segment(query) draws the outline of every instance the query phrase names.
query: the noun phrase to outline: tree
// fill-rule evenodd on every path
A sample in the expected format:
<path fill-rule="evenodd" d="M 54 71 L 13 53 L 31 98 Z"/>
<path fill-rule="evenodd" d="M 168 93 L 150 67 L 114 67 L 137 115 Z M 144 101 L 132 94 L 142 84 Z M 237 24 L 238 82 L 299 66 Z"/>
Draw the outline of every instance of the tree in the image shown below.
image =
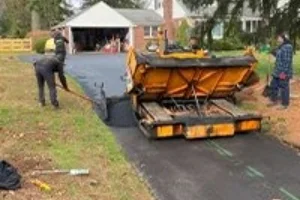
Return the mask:
<path fill-rule="evenodd" d="M 1 18 L 0 17 L 1 22 L 0 27 L 2 34 L 14 37 L 24 37 L 31 29 L 36 30 L 42 29 L 47 30 L 60 22 L 72 14 L 71 7 L 65 0 L 10 0 L 2 0 L 5 4 L 5 9 L 3 14 Z"/>
<path fill-rule="evenodd" d="M 26 34 L 30 29 L 30 12 L 26 5 L 28 4 L 27 0 L 5 0 L 5 7 L 6 5 L 2 18 L 2 24 L 3 34 L 10 36 L 17 37 L 24 37 Z"/>
<path fill-rule="evenodd" d="M 186 20 L 185 20 L 183 21 L 182 21 L 176 33 L 176 40 L 181 44 L 179 45 L 184 46 L 188 45 L 189 33 L 189 26 Z"/>
<path fill-rule="evenodd" d="M 254 11 L 258 11 L 262 17 L 262 21 L 261 26 L 258 31 L 258 35 L 264 39 L 270 39 L 275 32 L 284 31 L 290 32 L 290 36 L 294 42 L 299 35 L 300 27 L 299 13 L 300 5 L 300 0 L 291 0 L 279 8 L 277 7 L 279 0 L 213 0 L 183 0 L 186 5 L 192 10 L 197 10 L 206 6 L 211 6 L 215 3 L 217 3 L 217 7 L 215 12 L 207 19 L 206 27 L 204 33 L 207 34 L 209 40 L 211 40 L 211 31 L 215 23 L 219 21 L 224 21 L 225 18 L 228 22 L 229 20 L 228 26 L 229 25 L 226 31 L 228 33 L 233 26 L 238 20 L 241 15 L 245 5 L 250 7 Z"/>
<path fill-rule="evenodd" d="M 31 10 L 32 14 L 32 28 L 35 29 L 48 29 L 62 21 L 67 17 L 73 14 L 71 10 L 71 6 L 64 0 L 46 0 L 48 1 L 42 0 L 28 0 L 29 2 L 29 9 Z M 39 23 L 42 22 L 42 24 Z"/>
<path fill-rule="evenodd" d="M 85 8 L 89 7 L 101 1 L 105 2 L 106 3 L 112 7 L 117 8 L 140 8 L 145 4 L 145 0 L 83 0 L 83 2 L 82 7 Z"/>

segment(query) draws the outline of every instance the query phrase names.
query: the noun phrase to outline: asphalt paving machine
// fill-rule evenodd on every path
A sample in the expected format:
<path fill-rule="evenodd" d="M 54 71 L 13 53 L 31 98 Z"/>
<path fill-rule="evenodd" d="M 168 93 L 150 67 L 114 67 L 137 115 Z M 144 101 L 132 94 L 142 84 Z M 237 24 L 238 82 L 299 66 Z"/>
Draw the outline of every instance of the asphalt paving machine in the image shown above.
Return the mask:
<path fill-rule="evenodd" d="M 127 76 L 126 91 L 130 98 L 134 114 L 138 122 L 139 127 L 146 136 L 150 138 L 165 138 L 177 136 L 183 136 L 188 139 L 207 138 L 211 137 L 232 136 L 236 133 L 247 132 L 255 132 L 261 130 L 261 115 L 243 110 L 235 105 L 232 100 L 236 92 L 249 85 L 249 81 L 255 76 L 255 69 L 258 63 L 251 50 L 247 50 L 244 55 L 232 57 L 211 57 L 203 50 L 188 50 L 181 48 L 170 48 L 167 39 L 164 39 L 164 44 L 154 52 L 138 52 L 133 49 L 129 49 L 127 56 L 126 66 Z"/>

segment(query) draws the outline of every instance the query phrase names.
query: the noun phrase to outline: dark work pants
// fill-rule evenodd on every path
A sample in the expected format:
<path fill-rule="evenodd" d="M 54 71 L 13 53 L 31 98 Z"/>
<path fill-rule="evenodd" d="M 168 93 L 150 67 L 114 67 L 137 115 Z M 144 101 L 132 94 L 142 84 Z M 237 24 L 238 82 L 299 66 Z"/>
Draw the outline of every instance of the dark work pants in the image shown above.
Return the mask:
<path fill-rule="evenodd" d="M 47 83 L 49 91 L 51 103 L 53 106 L 58 107 L 59 105 L 58 101 L 57 100 L 57 94 L 55 82 L 55 77 L 54 72 L 51 71 L 41 67 L 36 66 L 35 69 L 38 87 L 39 93 L 39 101 L 41 104 L 45 104 L 45 97 L 44 88 L 45 82 Z"/>
<path fill-rule="evenodd" d="M 61 63 L 64 64 L 66 55 L 66 53 L 56 53 L 56 56 Z"/>
<path fill-rule="evenodd" d="M 289 79 L 283 80 L 278 79 L 280 78 L 273 77 L 272 81 L 271 82 L 271 97 L 270 97 L 273 102 L 277 102 L 279 93 L 280 91 L 281 104 L 284 106 L 288 106 L 289 104 L 290 96 Z"/>

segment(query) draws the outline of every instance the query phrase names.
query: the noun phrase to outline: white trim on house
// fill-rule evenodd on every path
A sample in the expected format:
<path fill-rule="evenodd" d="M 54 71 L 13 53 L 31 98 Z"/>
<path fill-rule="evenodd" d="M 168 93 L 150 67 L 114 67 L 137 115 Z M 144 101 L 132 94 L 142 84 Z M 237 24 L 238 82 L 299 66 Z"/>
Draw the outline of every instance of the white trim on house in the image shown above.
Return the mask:
<path fill-rule="evenodd" d="M 261 21 L 261 18 L 244 18 L 241 20 L 242 24 L 242 30 L 246 32 L 252 33 L 256 31 L 259 26 L 259 22 Z M 248 25 L 249 23 L 249 27 Z"/>
<path fill-rule="evenodd" d="M 68 50 L 69 54 L 71 54 L 75 53 L 74 50 L 74 41 L 73 37 L 72 28 L 70 27 L 66 27 L 68 28 L 69 38 L 68 36 L 69 40 L 69 46 L 68 44 L 69 52 Z"/>
<path fill-rule="evenodd" d="M 134 27 L 130 27 L 129 30 L 128 35 L 129 33 L 129 45 L 133 47 L 134 45 Z"/>

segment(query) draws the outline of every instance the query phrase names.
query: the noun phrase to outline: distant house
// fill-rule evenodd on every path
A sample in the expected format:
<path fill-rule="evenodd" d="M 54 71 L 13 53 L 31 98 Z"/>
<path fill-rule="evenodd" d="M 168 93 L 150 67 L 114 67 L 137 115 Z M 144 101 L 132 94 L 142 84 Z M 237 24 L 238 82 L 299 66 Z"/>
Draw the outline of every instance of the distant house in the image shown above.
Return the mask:
<path fill-rule="evenodd" d="M 217 5 L 202 7 L 195 11 L 190 10 L 181 0 L 149 0 L 144 9 L 133 9 L 113 8 L 103 2 L 100 2 L 91 7 L 79 12 L 73 16 L 58 24 L 55 28 L 62 28 L 64 34 L 70 41 L 68 48 L 68 52 L 72 53 L 74 48 L 80 51 L 94 51 L 98 45 L 102 46 L 107 43 L 112 39 L 117 37 L 121 39 L 122 42 L 126 42 L 137 49 L 144 49 L 147 42 L 151 39 L 156 37 L 158 27 L 163 26 L 173 33 L 169 35 L 174 35 L 182 20 L 186 20 L 192 28 L 196 22 L 203 23 L 215 12 Z M 260 14 L 258 12 L 254 12 L 245 4 L 242 13 L 240 17 L 241 27 L 245 32 L 255 32 L 261 20 Z M 214 39 L 222 39 L 224 34 L 224 22 L 220 21 L 220 23 L 215 26 L 212 32 Z M 289 0 L 281 0 L 281 4 L 283 4 Z"/>
<path fill-rule="evenodd" d="M 195 11 L 190 10 L 181 0 L 172 0 L 172 13 L 174 22 L 176 27 L 182 20 L 187 20 L 190 26 L 194 25 L 196 21 L 201 23 L 206 21 L 208 17 L 212 16 L 218 6 L 215 4 L 208 6 L 202 7 Z M 245 4 L 242 13 L 240 17 L 241 25 L 242 30 L 246 32 L 251 32 L 249 33 L 255 32 L 261 19 L 259 12 L 253 12 L 251 8 Z M 155 10 L 160 16 L 164 16 L 163 5 L 163 0 L 149 0 L 146 5 L 146 9 Z M 220 23 L 216 25 L 212 32 L 214 39 L 219 39 L 223 38 L 224 30 L 224 23 L 220 22 Z"/>
<path fill-rule="evenodd" d="M 103 2 L 99 2 L 93 6 L 80 12 L 57 25 L 53 28 L 59 28 L 63 29 L 64 36 L 66 36 L 69 40 L 68 52 L 72 54 L 74 47 L 79 51 L 95 51 L 97 45 L 103 46 L 108 43 L 112 39 L 120 38 L 121 42 L 127 41 L 130 45 L 138 49 L 144 48 L 148 39 L 154 37 L 156 34 L 157 29 L 163 22 L 163 18 L 153 10 L 135 9 L 119 9 L 113 8 Z"/>

